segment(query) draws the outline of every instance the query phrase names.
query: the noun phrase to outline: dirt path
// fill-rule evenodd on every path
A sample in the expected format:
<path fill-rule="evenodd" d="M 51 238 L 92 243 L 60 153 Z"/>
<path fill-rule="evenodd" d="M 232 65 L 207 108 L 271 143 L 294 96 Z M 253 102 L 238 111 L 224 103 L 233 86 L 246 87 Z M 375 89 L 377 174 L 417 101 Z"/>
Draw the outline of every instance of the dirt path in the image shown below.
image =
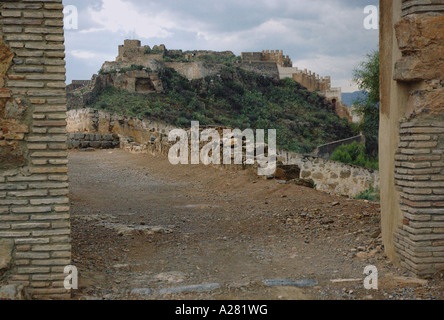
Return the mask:
<path fill-rule="evenodd" d="M 171 166 L 165 158 L 146 155 L 132 155 L 120 150 L 88 152 L 71 152 L 69 156 L 73 233 L 73 260 L 80 272 L 80 289 L 74 296 L 78 299 L 330 299 L 443 299 L 442 274 L 425 283 L 395 278 L 404 275 L 390 265 L 384 256 L 380 239 L 378 205 L 330 195 L 294 185 L 284 185 L 274 181 L 266 181 L 246 172 L 231 172 L 197 166 Z M 378 266 L 380 278 L 378 291 L 368 291 L 363 288 L 364 268 L 369 265 Z M 284 279 L 300 281 L 282 286 L 265 286 L 263 280 Z M 356 282 L 332 283 L 332 279 L 362 279 Z"/>

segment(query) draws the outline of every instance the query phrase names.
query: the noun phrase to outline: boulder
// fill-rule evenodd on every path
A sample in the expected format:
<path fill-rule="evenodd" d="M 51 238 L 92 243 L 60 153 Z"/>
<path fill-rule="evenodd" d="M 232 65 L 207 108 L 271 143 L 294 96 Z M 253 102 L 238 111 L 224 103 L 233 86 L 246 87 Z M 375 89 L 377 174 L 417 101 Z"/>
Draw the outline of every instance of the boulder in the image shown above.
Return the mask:
<path fill-rule="evenodd" d="M 300 178 L 301 170 L 298 165 L 284 165 L 280 163 L 278 163 L 276 171 L 274 175 L 275 178 L 279 180 L 284 180 L 289 181 L 294 179 L 298 179 Z"/>
<path fill-rule="evenodd" d="M 294 180 L 290 180 L 289 183 L 305 187 L 313 189 L 315 188 L 315 182 L 311 179 L 292 179 Z"/>

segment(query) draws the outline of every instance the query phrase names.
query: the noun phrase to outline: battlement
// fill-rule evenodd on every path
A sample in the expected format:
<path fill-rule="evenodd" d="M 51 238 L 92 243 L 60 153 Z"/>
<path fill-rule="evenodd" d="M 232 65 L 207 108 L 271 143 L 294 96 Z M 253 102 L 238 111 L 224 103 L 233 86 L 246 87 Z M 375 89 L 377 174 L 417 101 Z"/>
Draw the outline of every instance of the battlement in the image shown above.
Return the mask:
<path fill-rule="evenodd" d="M 90 84 L 91 84 L 91 80 L 72 80 L 72 83 L 66 86 L 66 90 L 68 93 L 74 91 L 78 89 L 86 86 Z"/>
<path fill-rule="evenodd" d="M 166 51 L 166 47 L 162 44 L 158 46 L 154 46 L 152 50 L 149 46 L 142 46 L 140 40 L 124 40 L 124 45 L 119 45 L 119 54 L 115 61 L 128 61 L 135 60 L 141 58 L 145 55 L 150 53 L 152 51 L 158 54 Z"/>
<path fill-rule="evenodd" d="M 139 40 L 124 40 L 124 47 L 127 48 L 140 48 L 141 46 L 141 41 Z"/>
<path fill-rule="evenodd" d="M 264 50 L 261 52 L 248 52 L 242 53 L 242 62 L 246 64 L 261 62 L 271 62 L 275 63 L 279 66 L 284 67 L 292 67 L 292 62 L 288 55 L 284 57 L 283 50 Z"/>

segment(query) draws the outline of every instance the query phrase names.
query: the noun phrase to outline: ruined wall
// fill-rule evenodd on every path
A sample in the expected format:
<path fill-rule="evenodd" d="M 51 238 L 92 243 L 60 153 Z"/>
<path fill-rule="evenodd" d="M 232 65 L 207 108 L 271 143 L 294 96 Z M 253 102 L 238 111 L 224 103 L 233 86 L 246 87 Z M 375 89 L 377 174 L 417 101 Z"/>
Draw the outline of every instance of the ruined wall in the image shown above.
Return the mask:
<path fill-rule="evenodd" d="M 350 197 L 354 197 L 363 192 L 367 191 L 371 188 L 378 191 L 380 183 L 379 171 L 372 170 L 315 157 L 302 155 L 297 153 L 278 150 L 278 158 L 286 165 L 298 165 L 301 169 L 301 179 L 312 179 L 315 183 L 317 190 Z"/>
<path fill-rule="evenodd" d="M 88 108 L 82 109 L 71 110 L 67 112 L 67 131 L 70 133 L 96 133 L 104 135 L 113 134 L 123 137 L 130 137 L 138 144 L 148 144 L 153 136 L 158 137 L 162 134 L 167 135 L 171 130 L 175 129 L 175 127 L 147 119 L 143 120 Z"/>
<path fill-rule="evenodd" d="M 120 140 L 117 135 L 109 134 L 85 133 L 70 133 L 67 137 L 67 145 L 68 149 L 90 150 L 91 149 L 109 149 L 118 148 L 120 145 Z"/>
<path fill-rule="evenodd" d="M 64 46 L 62 0 L 40 1 L 0 1 L 0 126 L 0 242 L 12 245 L 11 250 L 5 254 L 11 254 L 9 263 L 4 264 L 0 263 L 0 286 L 6 284 L 24 286 L 29 294 L 35 297 L 69 297 L 70 293 L 63 287 L 64 268 L 71 263 L 71 257 L 66 140 L 66 115 Z M 0 261 L 8 261 L 3 255 Z"/>
<path fill-rule="evenodd" d="M 292 67 L 293 64 L 291 60 L 288 55 L 284 57 L 283 50 L 264 50 L 261 52 L 245 52 L 241 54 L 242 62 L 247 64 L 253 62 L 271 62 L 276 64 L 281 67 Z"/>
<path fill-rule="evenodd" d="M 91 80 L 73 80 L 71 84 L 67 85 L 66 90 L 68 93 L 80 88 L 87 86 L 91 84 Z"/>
<path fill-rule="evenodd" d="M 381 197 L 383 237 L 387 253 L 392 259 L 417 275 L 425 275 L 444 269 L 444 81 L 444 62 L 442 54 L 444 50 L 444 7 L 442 1 L 421 1 L 381 0 L 381 118 L 380 147 L 381 175 L 385 177 L 381 183 Z"/>
<path fill-rule="evenodd" d="M 311 92 L 315 91 L 319 91 L 323 92 L 324 91 L 330 90 L 331 86 L 331 78 L 329 77 L 322 78 L 318 75 L 306 69 L 304 70 L 297 70 L 290 75 L 289 78 L 291 78 L 305 87 Z M 279 68 L 281 80 L 285 77 L 289 72 L 288 68 Z M 295 69 L 294 67 L 290 69 Z"/>
<path fill-rule="evenodd" d="M 179 62 L 166 62 L 165 65 L 167 68 L 171 68 L 175 70 L 185 78 L 194 80 L 197 79 L 202 79 L 208 76 L 214 76 L 220 72 L 221 67 L 207 68 L 203 62 L 185 62 L 187 63 Z"/>

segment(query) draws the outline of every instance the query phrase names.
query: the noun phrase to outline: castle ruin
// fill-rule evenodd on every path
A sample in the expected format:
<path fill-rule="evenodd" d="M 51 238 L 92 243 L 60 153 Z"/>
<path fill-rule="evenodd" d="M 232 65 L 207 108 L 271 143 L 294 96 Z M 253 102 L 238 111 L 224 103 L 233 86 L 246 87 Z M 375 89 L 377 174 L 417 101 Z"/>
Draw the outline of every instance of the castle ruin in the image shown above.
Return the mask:
<path fill-rule="evenodd" d="M 157 71 L 163 67 L 172 68 L 189 80 L 203 79 L 208 76 L 215 76 L 221 72 L 222 63 L 217 63 L 218 60 L 231 59 L 235 60 L 234 52 L 228 51 L 220 52 L 200 50 L 193 51 L 167 50 L 164 44 L 152 47 L 148 46 L 143 46 L 139 40 L 125 40 L 123 45 L 119 45 L 117 60 L 110 62 L 104 62 L 101 71 L 105 75 L 104 79 L 93 78 L 93 81 L 87 84 L 94 89 L 97 85 L 95 81 L 100 80 L 99 89 L 109 85 L 131 92 L 142 93 L 158 93 L 163 91 L 161 82 L 157 76 Z M 249 71 L 261 74 L 268 77 L 281 80 L 289 78 L 294 80 L 311 92 L 317 92 L 328 100 L 339 117 L 352 121 L 352 117 L 348 107 L 342 103 L 342 88 L 331 88 L 331 77 L 322 77 L 306 69 L 302 70 L 293 67 L 293 63 L 289 57 L 284 55 L 282 50 L 265 50 L 261 52 L 245 52 L 241 54 L 241 61 L 235 61 L 235 65 Z M 89 95 L 72 94 L 75 90 L 84 86 L 83 81 L 77 81 L 68 86 L 70 107 L 86 105 Z M 205 62 L 204 57 L 215 60 L 209 65 Z"/>

